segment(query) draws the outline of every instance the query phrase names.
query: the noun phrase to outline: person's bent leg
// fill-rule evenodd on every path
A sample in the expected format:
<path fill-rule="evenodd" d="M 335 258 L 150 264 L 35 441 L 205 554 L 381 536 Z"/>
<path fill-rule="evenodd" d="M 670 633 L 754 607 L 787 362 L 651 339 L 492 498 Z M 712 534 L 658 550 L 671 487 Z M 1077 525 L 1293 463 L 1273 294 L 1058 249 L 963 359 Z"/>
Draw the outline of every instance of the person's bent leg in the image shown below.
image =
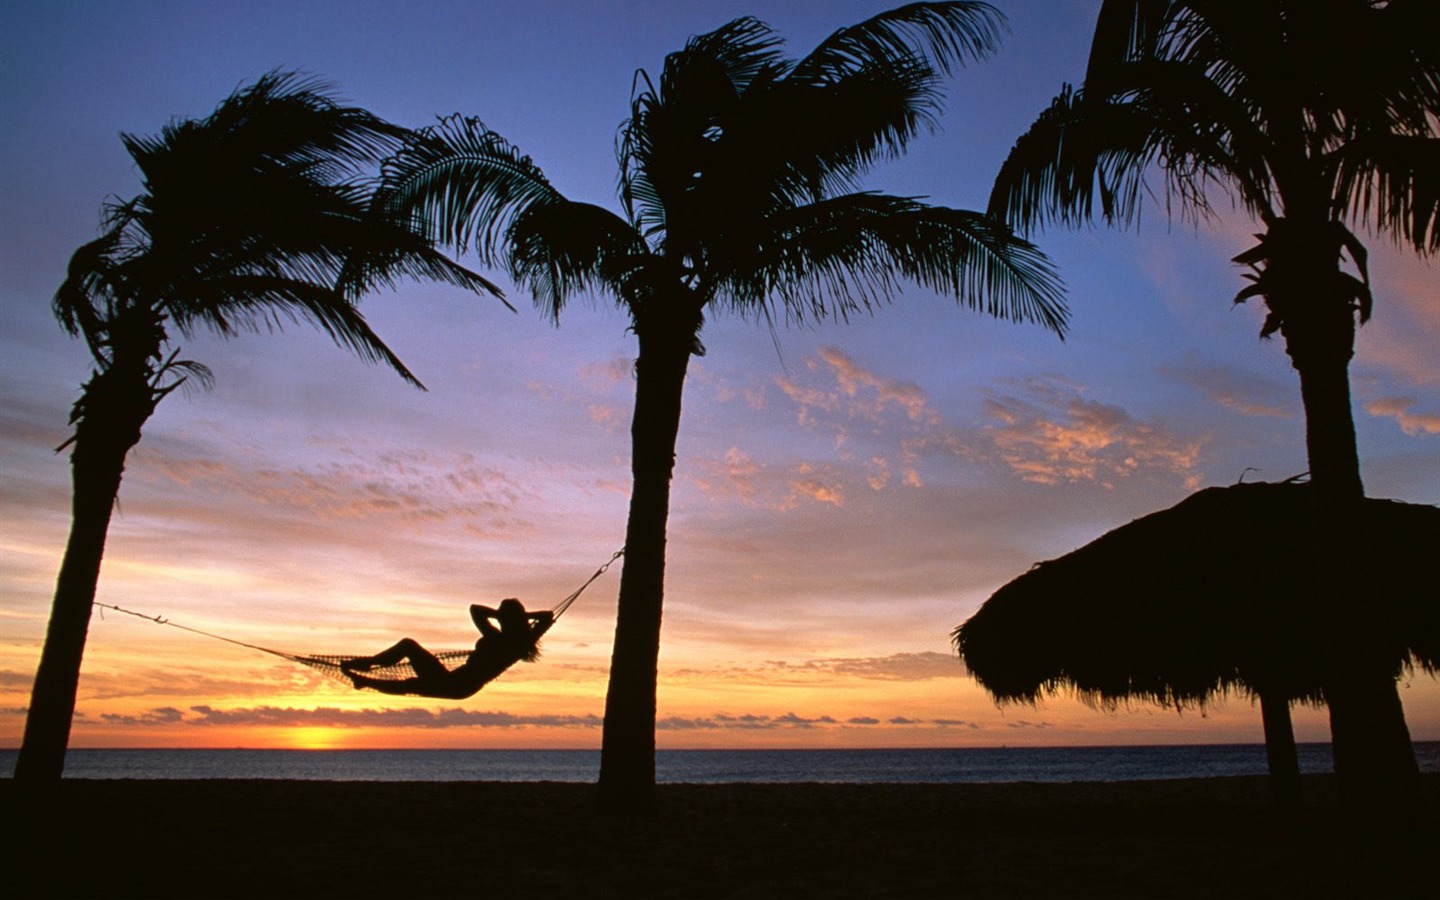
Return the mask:
<path fill-rule="evenodd" d="M 421 668 L 433 663 L 444 668 L 432 654 L 412 638 L 404 638 L 391 647 L 372 656 L 355 658 L 346 662 L 344 668 L 361 671 L 392 666 L 408 660 L 418 675 L 423 675 Z"/>
<path fill-rule="evenodd" d="M 402 662 L 408 662 L 417 677 L 422 680 L 428 680 L 446 677 L 449 673 L 447 667 L 433 654 L 413 639 L 405 638 L 390 648 L 368 659 L 371 665 L 367 668 L 382 668 L 395 665 Z"/>

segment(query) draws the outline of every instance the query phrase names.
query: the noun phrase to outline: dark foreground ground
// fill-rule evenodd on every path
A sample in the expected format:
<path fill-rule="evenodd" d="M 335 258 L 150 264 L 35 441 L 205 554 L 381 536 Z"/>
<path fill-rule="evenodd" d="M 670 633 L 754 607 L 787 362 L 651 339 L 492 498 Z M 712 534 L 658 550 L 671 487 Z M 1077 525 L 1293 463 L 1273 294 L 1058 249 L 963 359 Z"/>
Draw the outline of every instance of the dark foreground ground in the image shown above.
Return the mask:
<path fill-rule="evenodd" d="M 473 783 L 448 784 L 249 781 L 67 781 L 37 810 L 18 802 L 10 781 L 0 781 L 8 837 L 0 891 L 7 897 L 360 897 L 595 898 L 1068 897 L 1440 897 L 1440 830 L 1433 819 L 1357 829 L 1337 812 L 1329 778 L 1309 777 L 1305 786 L 1311 807 L 1299 820 L 1284 821 L 1271 810 L 1264 778 L 1059 785 L 674 785 L 662 787 L 654 819 L 607 818 L 594 811 L 592 785 Z M 1440 775 L 1426 775 L 1428 809 L 1440 811 Z"/>

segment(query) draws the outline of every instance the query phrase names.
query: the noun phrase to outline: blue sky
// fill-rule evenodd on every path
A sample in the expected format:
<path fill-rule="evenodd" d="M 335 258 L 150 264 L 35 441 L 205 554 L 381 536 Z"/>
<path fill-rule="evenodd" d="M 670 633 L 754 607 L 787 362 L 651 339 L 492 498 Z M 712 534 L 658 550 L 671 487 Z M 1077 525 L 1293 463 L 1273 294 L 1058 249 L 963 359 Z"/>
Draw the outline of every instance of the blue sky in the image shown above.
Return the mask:
<path fill-rule="evenodd" d="M 780 331 L 722 316 L 709 323 L 687 390 L 672 515 L 661 694 L 662 745 L 913 745 L 1258 740 L 1258 712 L 1238 698 L 1203 717 L 1143 708 L 1100 714 L 1069 700 L 998 711 L 955 663 L 947 635 L 1008 578 L 1203 486 L 1294 476 L 1306 469 L 1297 383 L 1279 341 L 1260 342 L 1261 310 L 1229 303 L 1242 281 L 1229 258 L 1249 245 L 1251 226 L 1234 214 L 1197 226 L 1150 208 L 1137 232 L 1053 230 L 1036 236 L 1067 282 L 1073 329 L 1064 343 L 1036 328 L 993 322 L 916 289 L 868 319 Z M 575 304 L 555 328 L 511 290 L 518 312 L 441 287 L 409 287 L 365 300 L 365 315 L 430 389 L 422 394 L 298 327 L 224 342 L 202 335 L 181 344 L 216 373 L 215 389 L 167 399 L 130 460 L 99 598 L 268 646 L 362 652 L 409 633 L 432 645 L 470 643 L 465 603 L 514 595 L 540 606 L 564 596 L 619 546 L 625 521 L 633 343 L 624 315 L 602 304 Z M 87 353 L 57 328 L 48 306 L 72 250 L 95 234 L 101 201 L 139 190 L 119 132 L 152 133 L 173 117 L 204 116 L 231 90 L 276 67 L 328 79 L 345 99 L 405 126 L 455 112 L 478 116 L 527 151 L 569 197 L 614 206 L 614 141 L 637 69 L 653 70 L 689 36 L 748 13 L 769 21 L 798 56 L 834 29 L 889 7 L 869 2 L 186 3 L 11 2 L 0 8 L 0 585 L 0 742 L 17 740 L 69 514 L 65 416 L 87 371 Z M 486 689 L 449 728 L 415 726 L 438 710 L 390 703 L 391 727 L 374 725 L 378 702 L 226 646 L 115 616 L 93 624 L 75 735 L 89 744 L 594 745 L 617 583 L 607 575 L 548 638 L 546 660 Z M 996 57 L 955 74 L 937 132 L 916 142 L 906 158 L 877 168 L 867 187 L 980 209 L 1009 145 L 1066 80 L 1080 79 L 1096 1 L 998 2 L 1012 29 Z M 1364 474 L 1371 495 L 1440 503 L 1440 316 L 1434 267 L 1372 238 L 1377 314 L 1362 331 L 1352 376 Z M 1404 692 L 1415 736 L 1440 740 L 1440 690 L 1423 674 Z M 1324 739 L 1323 715 L 1300 715 L 1301 739 Z"/>

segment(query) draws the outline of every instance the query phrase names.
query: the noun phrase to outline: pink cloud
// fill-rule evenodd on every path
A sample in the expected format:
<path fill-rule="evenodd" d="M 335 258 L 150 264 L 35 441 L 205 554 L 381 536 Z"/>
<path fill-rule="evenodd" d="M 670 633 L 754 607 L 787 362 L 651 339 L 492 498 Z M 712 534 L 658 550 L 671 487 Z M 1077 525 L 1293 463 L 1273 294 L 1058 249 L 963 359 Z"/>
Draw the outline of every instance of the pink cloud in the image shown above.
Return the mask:
<path fill-rule="evenodd" d="M 915 383 L 880 377 L 862 368 L 846 354 L 834 347 L 824 347 L 819 351 L 821 360 L 829 366 L 841 393 L 856 403 L 854 408 L 870 418 L 878 418 L 886 407 L 892 405 L 899 407 L 911 421 L 935 425 L 939 420 L 938 414 L 929 407 L 926 393 Z"/>
<path fill-rule="evenodd" d="M 803 501 L 839 506 L 844 504 L 844 489 L 840 475 L 827 470 L 822 473 L 808 463 L 782 467 L 765 466 L 737 447 L 730 447 L 721 459 L 699 460 L 691 466 L 690 482 L 713 500 L 735 499 L 744 504 L 779 510 L 793 509 Z"/>
<path fill-rule="evenodd" d="M 1440 434 L 1440 415 L 1415 412 L 1410 411 L 1418 403 L 1413 397 L 1385 397 L 1366 402 L 1364 410 L 1375 417 L 1386 417 L 1395 419 L 1404 433 L 1413 436 L 1421 434 Z"/>
<path fill-rule="evenodd" d="M 587 382 L 598 386 L 607 388 L 620 384 L 627 384 L 633 379 L 634 360 L 626 357 L 616 357 L 605 362 L 586 365 L 581 368 L 581 376 Z"/>
<path fill-rule="evenodd" d="M 588 409 L 589 416 L 592 422 L 605 426 L 609 431 L 625 422 L 625 412 L 617 406 L 606 404 L 591 404 Z"/>
<path fill-rule="evenodd" d="M 819 503 L 840 506 L 844 505 L 844 492 L 839 486 L 826 484 L 814 479 L 797 480 L 791 483 L 792 497 L 809 499 Z"/>
<path fill-rule="evenodd" d="M 436 454 L 420 451 L 387 452 L 374 459 L 357 458 L 289 469 L 267 468 L 249 469 L 233 460 L 226 464 L 181 456 L 165 448 L 147 448 L 144 471 L 148 477 L 166 479 L 191 490 L 250 500 L 264 506 L 304 510 L 321 519 L 388 518 L 412 521 L 484 520 L 512 513 L 529 491 L 501 470 L 480 464 L 470 454 Z"/>
<path fill-rule="evenodd" d="M 1270 418 L 1291 418 L 1296 414 L 1298 393 L 1292 385 L 1285 385 L 1261 379 L 1242 371 L 1216 366 L 1165 370 L 1167 374 L 1173 375 L 1202 393 L 1206 398 L 1226 409 L 1244 416 Z"/>
<path fill-rule="evenodd" d="M 721 493 L 729 493 L 747 503 L 752 502 L 757 494 L 758 488 L 757 480 L 761 473 L 761 466 L 743 451 L 736 447 L 729 447 L 722 460 L 710 466 L 711 471 L 723 484 L 727 490 Z M 712 483 L 704 480 L 699 482 L 708 493 L 715 494 Z"/>
<path fill-rule="evenodd" d="M 884 489 L 891 477 L 891 470 L 888 460 L 880 456 L 871 457 L 869 465 L 869 474 L 867 478 L 867 483 L 872 490 L 879 491 Z"/>
<path fill-rule="evenodd" d="M 967 676 L 968 672 L 963 663 L 953 654 L 933 652 L 904 652 L 881 657 L 814 659 L 797 664 L 774 661 L 769 665 L 778 671 L 792 674 L 796 672 L 849 676 L 872 680 L 913 682 L 945 678 L 957 678 Z"/>
<path fill-rule="evenodd" d="M 873 422 L 882 421 L 886 410 L 899 409 L 909 421 L 923 425 L 937 425 L 941 418 L 930 405 L 925 391 L 913 382 L 884 378 L 863 368 L 844 352 L 834 347 L 823 347 L 816 358 L 806 359 L 806 368 L 827 383 L 808 386 L 788 377 L 777 377 L 775 383 L 798 408 L 797 415 L 801 424 L 813 424 L 817 411 Z"/>
<path fill-rule="evenodd" d="M 1172 473 L 1194 483 L 1203 439 L 1181 436 L 1161 423 L 1136 420 L 1120 407 L 1086 399 L 1078 389 L 1059 381 L 1029 381 L 1024 386 L 1028 396 L 992 395 L 985 401 L 986 412 L 996 423 L 983 432 L 995 456 L 1026 481 L 1047 484 L 1089 481 L 1112 487 L 1115 480 L 1148 470 Z"/>

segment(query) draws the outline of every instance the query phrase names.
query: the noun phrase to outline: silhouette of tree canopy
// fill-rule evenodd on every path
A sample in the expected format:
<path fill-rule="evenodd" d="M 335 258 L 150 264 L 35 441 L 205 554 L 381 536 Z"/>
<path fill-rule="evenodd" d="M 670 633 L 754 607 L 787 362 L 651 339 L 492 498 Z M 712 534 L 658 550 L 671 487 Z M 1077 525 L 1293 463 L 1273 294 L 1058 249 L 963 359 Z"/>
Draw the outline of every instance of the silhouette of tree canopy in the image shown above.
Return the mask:
<path fill-rule="evenodd" d="M 1066 316 L 1059 281 L 1041 252 L 986 215 L 860 189 L 862 178 L 877 162 L 898 156 L 939 115 L 939 78 L 962 60 L 984 57 L 994 50 L 1004 19 L 984 2 L 914 3 L 837 31 L 801 60 L 783 57 L 780 39 L 764 22 L 745 16 L 692 39 L 666 58 L 658 77 L 639 72 L 618 141 L 620 212 L 564 197 L 531 159 L 475 118 L 452 117 L 417 135 L 385 167 L 380 202 L 402 217 L 418 216 L 439 241 L 475 250 L 487 264 L 501 266 L 553 318 L 577 295 L 607 296 L 628 312 L 639 345 L 632 433 L 632 490 L 605 720 L 600 779 L 602 802 L 613 809 L 649 807 L 653 790 L 657 670 L 669 495 L 688 358 L 704 352 L 700 336 L 706 316 L 724 310 L 769 324 L 847 318 L 893 300 L 906 282 L 941 293 L 998 318 L 1032 322 L 1062 334 Z"/>
<path fill-rule="evenodd" d="M 272 72 L 230 95 L 206 118 L 174 121 L 154 136 L 121 135 L 144 180 L 140 195 L 106 204 L 101 237 L 78 248 L 54 300 L 55 315 L 66 331 L 87 341 L 95 366 L 71 412 L 72 449 L 73 517 L 15 775 L 27 783 L 53 782 L 62 772 L 86 635 L 112 508 L 118 495 L 125 459 L 160 401 L 191 377 L 208 384 L 211 373 L 198 362 L 180 359 L 169 330 L 188 336 L 205 329 L 223 337 L 304 320 L 363 358 L 389 366 L 414 385 L 420 384 L 366 323 L 354 303 L 365 291 L 406 278 L 428 278 L 499 297 L 497 287 L 438 253 L 424 235 L 401 222 L 372 215 L 367 178 L 372 180 L 381 157 L 398 147 L 406 132 L 363 110 L 337 104 L 325 84 L 290 73 Z"/>
<path fill-rule="evenodd" d="M 1201 706 L 1233 691 L 1259 698 L 1276 799 L 1284 805 L 1299 805 L 1299 773 L 1289 709 L 1291 702 L 1321 703 L 1325 673 L 1325 635 L 1307 575 L 1312 567 L 1306 523 L 1311 505 L 1311 485 L 1290 482 L 1247 484 L 1203 489 L 1170 508 L 1132 521 L 1061 557 L 1037 565 L 1000 588 L 952 636 L 969 672 L 1000 702 L 1034 702 L 1041 696 L 1073 692 L 1086 702 L 1106 709 L 1136 698 L 1172 707 Z M 1367 498 L 1356 526 L 1375 535 L 1375 556 L 1368 562 L 1382 605 L 1386 657 L 1393 677 L 1418 665 L 1432 674 L 1440 663 L 1440 599 L 1432 588 L 1440 563 L 1432 551 L 1440 542 L 1440 507 Z"/>
<path fill-rule="evenodd" d="M 1440 8 L 1428 0 L 1258 0 L 1244 4 L 1214 0 L 1107 0 L 1101 6 L 1083 86 L 1066 86 L 1016 143 L 996 178 L 989 209 L 1025 231 L 1048 222 L 1076 225 L 1097 218 L 1111 224 L 1136 223 L 1147 195 L 1178 216 L 1205 218 L 1222 195 L 1250 213 L 1262 227 L 1257 244 L 1234 258 L 1252 269 L 1236 303 L 1260 296 L 1268 309 L 1261 335 L 1280 334 L 1300 380 L 1316 515 L 1312 523 L 1316 602 L 1330 623 L 1327 701 L 1330 708 L 1337 775 L 1351 805 L 1408 806 L 1418 797 L 1418 770 L 1374 613 L 1374 587 L 1358 577 L 1370 537 L 1353 529 L 1363 491 L 1348 380 L 1356 329 L 1373 311 L 1366 252 L 1354 229 L 1373 231 L 1426 256 L 1440 249 L 1440 25 Z"/>

